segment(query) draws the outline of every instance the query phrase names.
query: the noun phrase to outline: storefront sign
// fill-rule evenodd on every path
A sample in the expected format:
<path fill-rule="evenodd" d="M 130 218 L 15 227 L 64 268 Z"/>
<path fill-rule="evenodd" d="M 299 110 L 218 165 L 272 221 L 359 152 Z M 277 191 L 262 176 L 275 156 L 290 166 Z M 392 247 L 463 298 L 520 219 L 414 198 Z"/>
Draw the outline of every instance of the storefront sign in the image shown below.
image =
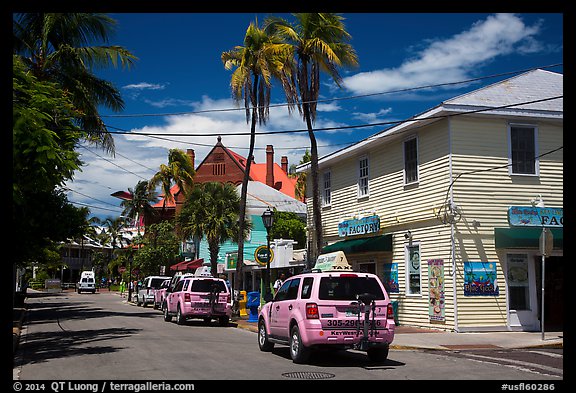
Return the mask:
<path fill-rule="evenodd" d="M 508 210 L 508 221 L 511 226 L 553 227 L 562 228 L 563 226 L 563 208 L 554 208 L 525 206 L 511 206 Z"/>
<path fill-rule="evenodd" d="M 464 262 L 464 296 L 499 296 L 499 289 L 497 285 L 497 279 L 496 264 L 491 262 Z"/>
<path fill-rule="evenodd" d="M 388 293 L 399 293 L 398 272 L 398 263 L 385 263 L 383 266 L 383 284 L 385 288 Z"/>
<path fill-rule="evenodd" d="M 443 259 L 432 259 L 428 261 L 429 292 L 429 317 L 430 321 L 445 322 L 445 304 L 444 281 L 444 274 Z"/>
<path fill-rule="evenodd" d="M 380 220 L 378 215 L 372 215 L 374 216 L 364 217 L 365 218 L 347 220 L 343 221 L 338 224 L 338 232 L 340 237 L 352 236 L 356 235 L 360 235 L 379 232 L 380 228 Z"/>
<path fill-rule="evenodd" d="M 229 270 L 235 270 L 237 265 L 238 253 L 239 252 L 231 252 L 226 254 L 226 269 Z"/>
<path fill-rule="evenodd" d="M 273 260 L 274 256 L 273 251 L 266 246 L 264 245 L 260 246 L 255 250 L 254 255 L 255 259 L 258 264 L 262 266 L 266 266 Z"/>

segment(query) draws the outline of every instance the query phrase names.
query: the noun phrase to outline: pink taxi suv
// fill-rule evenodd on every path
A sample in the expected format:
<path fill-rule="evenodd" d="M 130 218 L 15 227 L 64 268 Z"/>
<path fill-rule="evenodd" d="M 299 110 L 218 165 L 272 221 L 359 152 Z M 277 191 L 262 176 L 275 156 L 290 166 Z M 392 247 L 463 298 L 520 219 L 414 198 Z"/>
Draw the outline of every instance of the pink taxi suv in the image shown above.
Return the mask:
<path fill-rule="evenodd" d="M 355 272 L 348 270 L 328 271 L 304 273 L 287 278 L 272 300 L 264 305 L 259 313 L 258 328 L 258 343 L 261 351 L 270 352 L 276 343 L 289 346 L 291 357 L 294 363 L 305 363 L 308 359 L 311 351 L 321 347 L 339 349 L 355 349 L 365 351 L 371 361 L 383 361 L 387 359 L 390 345 L 394 338 L 395 325 L 393 307 L 389 297 L 378 276 L 368 273 Z"/>
<path fill-rule="evenodd" d="M 184 324 L 187 319 L 197 318 L 209 322 L 213 319 L 217 319 L 220 326 L 227 326 L 232 313 L 230 303 L 231 295 L 226 283 L 223 279 L 211 277 L 194 277 L 183 278 L 178 282 L 172 291 L 167 293 L 162 306 L 165 321 L 170 322 L 175 315 L 177 324 Z"/>
<path fill-rule="evenodd" d="M 170 285 L 171 279 L 167 279 L 162 282 L 162 283 L 159 288 L 155 290 L 154 295 L 154 299 L 153 308 L 158 310 L 161 306 L 163 302 L 167 292 L 167 290 Z"/>

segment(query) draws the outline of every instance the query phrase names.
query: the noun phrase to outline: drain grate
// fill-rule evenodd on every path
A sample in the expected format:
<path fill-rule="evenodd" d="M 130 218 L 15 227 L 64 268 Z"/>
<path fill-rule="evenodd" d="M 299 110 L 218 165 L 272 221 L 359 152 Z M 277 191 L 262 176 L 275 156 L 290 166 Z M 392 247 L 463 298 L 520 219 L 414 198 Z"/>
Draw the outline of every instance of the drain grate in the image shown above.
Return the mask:
<path fill-rule="evenodd" d="M 282 376 L 287 378 L 302 379 L 327 379 L 335 377 L 335 375 L 330 373 L 320 372 L 290 372 L 286 373 L 283 373 Z"/>

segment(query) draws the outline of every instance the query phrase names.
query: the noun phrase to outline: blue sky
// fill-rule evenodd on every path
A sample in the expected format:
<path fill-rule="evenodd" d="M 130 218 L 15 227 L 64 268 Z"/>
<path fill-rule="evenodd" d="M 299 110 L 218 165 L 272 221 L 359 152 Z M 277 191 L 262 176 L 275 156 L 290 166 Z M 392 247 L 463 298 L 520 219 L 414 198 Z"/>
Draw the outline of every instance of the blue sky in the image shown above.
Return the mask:
<path fill-rule="evenodd" d="M 248 151 L 250 127 L 242 110 L 237 110 L 230 93 L 230 71 L 225 70 L 220 58 L 223 52 L 242 44 L 248 25 L 256 19 L 262 24 L 268 13 L 111 13 L 118 23 L 117 30 L 109 43 L 123 46 L 139 58 L 131 70 L 112 69 L 96 71 L 97 75 L 110 81 L 117 87 L 125 101 L 125 109 L 122 113 L 100 112 L 110 131 L 127 131 L 131 133 L 114 135 L 117 154 L 113 157 L 88 144 L 79 149 L 86 166 L 67 184 L 69 200 L 80 206 L 89 206 L 93 215 L 103 218 L 120 214 L 119 200 L 110 196 L 113 192 L 135 187 L 138 181 L 149 179 L 167 159 L 168 148 L 195 149 L 197 166 L 216 142 L 216 134 L 221 135 L 223 144 L 245 157 Z M 344 85 L 340 89 L 324 75 L 315 128 L 337 127 L 399 121 L 418 114 L 451 98 L 510 77 L 514 74 L 447 86 L 418 89 L 422 87 L 462 81 L 537 67 L 544 67 L 563 62 L 563 15 L 558 13 L 487 14 L 482 13 L 344 13 L 344 22 L 359 60 L 358 68 L 340 70 Z M 309 143 L 306 132 L 256 136 L 255 162 L 264 162 L 266 144 L 274 145 L 276 162 L 285 154 L 291 164 L 298 164 Z M 382 125 L 316 132 L 320 156 L 325 155 L 389 127 Z M 267 126 L 257 127 L 257 132 L 296 130 L 305 130 L 305 124 L 297 112 L 289 115 L 286 107 L 279 105 L 271 108 Z M 285 103 L 281 87 L 275 85 L 272 90 L 272 105 Z M 547 70 L 563 73 L 563 66 L 555 66 Z M 273 14 L 292 21 L 291 14 Z M 153 133 L 153 137 L 136 134 Z"/>

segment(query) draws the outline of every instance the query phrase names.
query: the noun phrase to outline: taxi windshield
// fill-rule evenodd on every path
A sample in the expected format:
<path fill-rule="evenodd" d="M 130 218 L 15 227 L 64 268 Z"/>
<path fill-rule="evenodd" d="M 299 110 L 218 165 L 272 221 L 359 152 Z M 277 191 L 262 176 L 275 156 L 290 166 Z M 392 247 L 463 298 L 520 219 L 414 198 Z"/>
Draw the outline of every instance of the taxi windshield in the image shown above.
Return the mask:
<path fill-rule="evenodd" d="M 321 277 L 318 296 L 321 300 L 357 300 L 357 295 L 367 293 L 373 295 L 376 300 L 384 300 L 385 296 L 377 280 L 373 277 L 349 276 L 342 276 L 338 277 Z"/>

